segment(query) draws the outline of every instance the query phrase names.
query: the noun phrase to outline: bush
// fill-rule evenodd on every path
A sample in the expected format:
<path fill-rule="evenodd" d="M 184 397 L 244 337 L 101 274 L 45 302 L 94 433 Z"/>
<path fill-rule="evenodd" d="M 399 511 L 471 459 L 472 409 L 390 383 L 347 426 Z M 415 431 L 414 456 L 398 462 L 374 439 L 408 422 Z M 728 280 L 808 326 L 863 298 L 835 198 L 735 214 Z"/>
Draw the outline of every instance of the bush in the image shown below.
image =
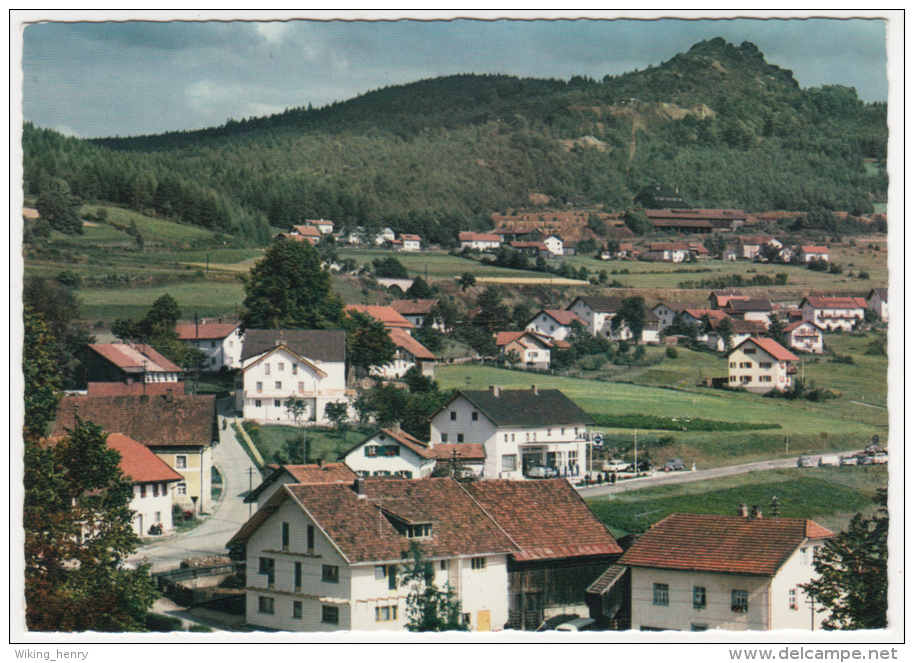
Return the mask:
<path fill-rule="evenodd" d="M 153 632 L 164 632 L 183 631 L 182 625 L 182 621 L 178 618 L 172 616 L 153 613 L 147 613 L 145 617 L 145 625 L 147 630 Z"/>
<path fill-rule="evenodd" d="M 670 359 L 674 359 L 678 358 L 678 350 L 674 347 L 667 347 L 665 351 L 666 357 Z"/>
<path fill-rule="evenodd" d="M 190 632 L 208 633 L 212 633 L 213 629 L 207 626 L 200 624 L 195 624 L 190 626 L 187 630 Z"/>

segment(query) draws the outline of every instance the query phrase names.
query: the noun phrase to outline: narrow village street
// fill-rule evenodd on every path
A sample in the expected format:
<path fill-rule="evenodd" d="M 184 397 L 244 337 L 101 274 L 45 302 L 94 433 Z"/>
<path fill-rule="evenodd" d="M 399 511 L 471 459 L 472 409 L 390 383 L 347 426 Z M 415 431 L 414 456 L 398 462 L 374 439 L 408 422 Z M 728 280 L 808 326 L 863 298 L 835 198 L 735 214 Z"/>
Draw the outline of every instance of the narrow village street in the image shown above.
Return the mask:
<path fill-rule="evenodd" d="M 160 541 L 143 546 L 128 561 L 132 563 L 149 562 L 153 572 L 177 567 L 184 558 L 199 556 L 227 554 L 225 544 L 248 519 L 251 506 L 242 502 L 251 487 L 256 487 L 261 481 L 261 474 L 236 438 L 232 424 L 235 420 L 232 397 L 217 401 L 220 442 L 213 449 L 214 464 L 222 476 L 223 488 L 220 499 L 211 509 L 211 513 L 200 526 L 186 533 L 166 536 Z"/>

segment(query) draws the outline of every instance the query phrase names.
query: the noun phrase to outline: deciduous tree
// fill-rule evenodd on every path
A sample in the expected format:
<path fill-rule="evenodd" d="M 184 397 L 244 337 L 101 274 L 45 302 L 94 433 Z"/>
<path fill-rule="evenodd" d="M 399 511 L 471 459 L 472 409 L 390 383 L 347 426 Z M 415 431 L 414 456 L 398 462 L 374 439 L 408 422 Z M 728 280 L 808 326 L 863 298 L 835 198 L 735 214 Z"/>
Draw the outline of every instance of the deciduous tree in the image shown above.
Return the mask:
<path fill-rule="evenodd" d="M 462 613 L 461 604 L 454 589 L 447 584 L 442 590 L 436 585 L 434 564 L 424 557 L 421 545 L 414 541 L 410 545 L 409 550 L 402 555 L 406 565 L 399 578 L 400 585 L 408 590 L 406 602 L 407 629 L 414 632 L 468 631 L 470 627 L 461 620 Z"/>

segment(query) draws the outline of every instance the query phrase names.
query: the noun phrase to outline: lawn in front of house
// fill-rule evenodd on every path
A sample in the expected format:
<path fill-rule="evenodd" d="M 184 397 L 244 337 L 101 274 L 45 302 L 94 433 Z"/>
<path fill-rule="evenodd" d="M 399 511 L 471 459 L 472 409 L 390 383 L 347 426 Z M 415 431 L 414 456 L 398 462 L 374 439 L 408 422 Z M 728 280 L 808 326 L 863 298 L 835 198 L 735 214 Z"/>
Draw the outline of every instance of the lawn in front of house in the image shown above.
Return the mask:
<path fill-rule="evenodd" d="M 365 439 L 373 431 L 352 428 L 342 432 L 328 428 L 308 427 L 303 429 L 309 444 L 309 461 L 313 463 L 320 459 L 326 462 L 339 462 L 340 455 L 344 453 Z M 275 452 L 281 452 L 285 441 L 293 438 L 300 432 L 295 426 L 273 425 L 261 425 L 257 427 L 260 434 L 251 435 L 252 440 L 266 463 L 274 463 L 273 457 Z"/>

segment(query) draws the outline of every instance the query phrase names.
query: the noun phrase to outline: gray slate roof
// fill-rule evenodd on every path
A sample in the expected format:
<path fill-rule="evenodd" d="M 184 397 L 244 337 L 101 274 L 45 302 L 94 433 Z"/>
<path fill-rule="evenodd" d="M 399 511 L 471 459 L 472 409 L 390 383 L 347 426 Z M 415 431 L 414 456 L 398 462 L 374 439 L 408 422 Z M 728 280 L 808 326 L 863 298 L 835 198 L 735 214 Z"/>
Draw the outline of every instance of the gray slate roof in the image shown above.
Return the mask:
<path fill-rule="evenodd" d="M 496 396 L 494 390 L 459 390 L 454 397 L 464 396 L 497 426 L 541 426 L 586 425 L 595 423 L 593 419 L 559 390 L 555 389 L 521 390 L 509 390 L 499 389 Z"/>
<path fill-rule="evenodd" d="M 242 352 L 242 360 L 262 354 L 281 344 L 299 355 L 316 361 L 327 362 L 344 362 L 346 354 L 346 338 L 344 330 L 268 330 L 250 329 L 245 331 Z"/>

